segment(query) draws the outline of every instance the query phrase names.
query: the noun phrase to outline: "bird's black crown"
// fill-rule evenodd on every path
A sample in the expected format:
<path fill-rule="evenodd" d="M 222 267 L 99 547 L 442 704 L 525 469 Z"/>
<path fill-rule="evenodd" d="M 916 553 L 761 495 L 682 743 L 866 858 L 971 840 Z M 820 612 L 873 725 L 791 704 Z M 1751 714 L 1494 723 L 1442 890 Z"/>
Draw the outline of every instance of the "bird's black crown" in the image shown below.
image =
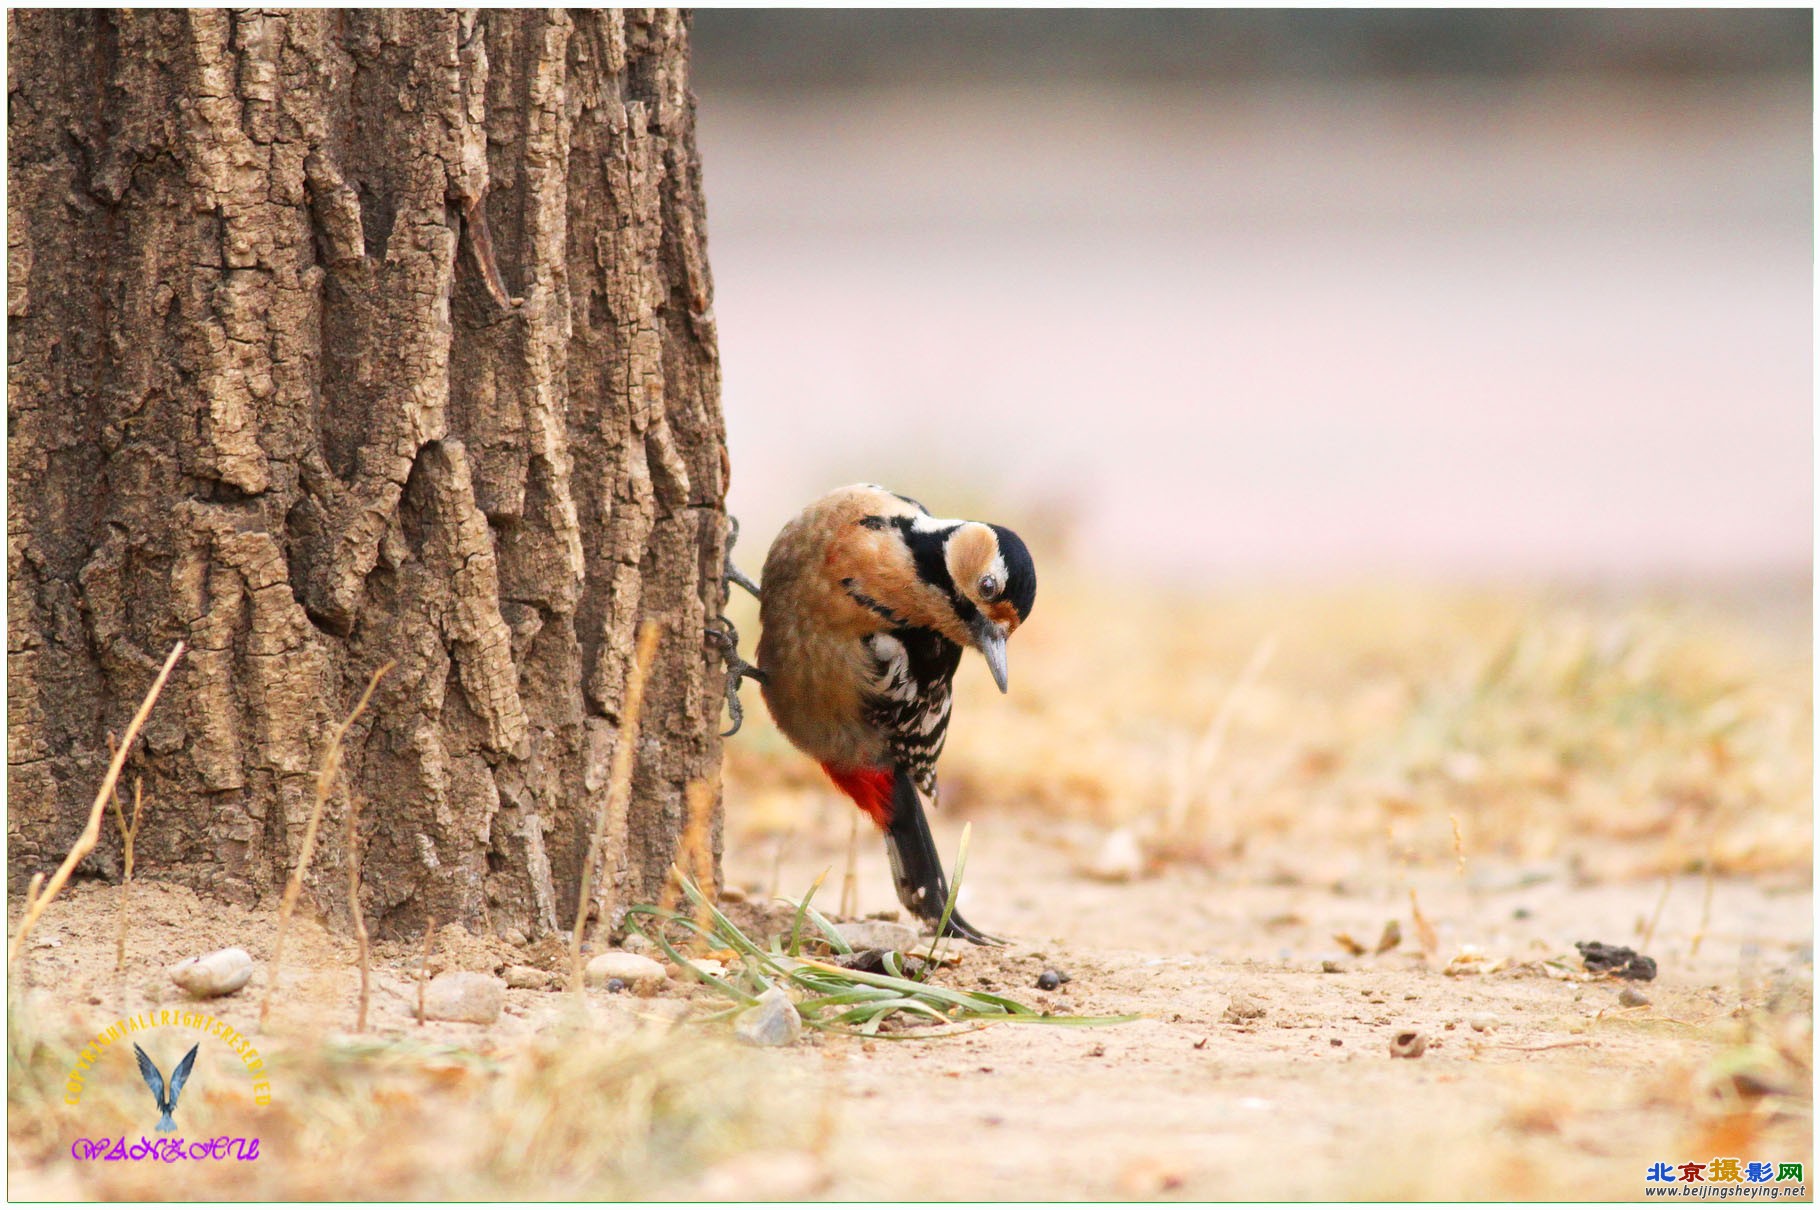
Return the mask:
<path fill-rule="evenodd" d="M 1027 619 L 1033 605 L 1037 581 L 1034 563 L 1027 547 L 1020 537 L 1010 529 L 997 525 L 990 525 L 997 537 L 1000 553 L 1007 571 L 1007 582 L 1002 596 L 1015 607 L 1021 621 Z"/>

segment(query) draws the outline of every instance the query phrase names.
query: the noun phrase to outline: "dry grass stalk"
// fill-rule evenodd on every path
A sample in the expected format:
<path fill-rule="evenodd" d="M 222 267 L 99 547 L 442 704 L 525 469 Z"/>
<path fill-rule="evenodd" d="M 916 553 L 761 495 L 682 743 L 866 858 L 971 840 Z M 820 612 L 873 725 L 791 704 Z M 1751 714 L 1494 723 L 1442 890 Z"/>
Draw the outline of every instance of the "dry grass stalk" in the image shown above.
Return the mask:
<path fill-rule="evenodd" d="M 705 896 L 705 901 L 697 905 L 694 919 L 697 925 L 705 929 L 711 924 L 710 906 L 719 899 L 712 852 L 713 808 L 718 795 L 718 775 L 692 781 L 687 792 L 687 813 L 680 847 L 690 866 L 689 873 Z"/>
<path fill-rule="evenodd" d="M 659 898 L 659 908 L 666 913 L 673 912 L 682 895 L 681 876 L 691 877 L 710 897 L 711 902 L 717 900 L 712 859 L 712 838 L 713 806 L 718 788 L 718 775 L 691 782 L 686 793 L 685 825 L 679 834 L 676 859 L 672 862 Z M 698 912 L 698 923 L 705 924 L 706 912 Z"/>
<path fill-rule="evenodd" d="M 125 945 L 128 931 L 130 895 L 135 862 L 135 841 L 142 815 L 143 803 L 143 778 L 136 778 L 134 795 L 135 807 L 129 824 L 116 786 L 111 799 L 118 828 L 121 834 L 123 861 L 116 949 L 116 972 L 123 970 Z M 110 731 L 106 736 L 111 756 L 117 751 L 117 742 Z"/>
<path fill-rule="evenodd" d="M 421 1027 L 426 1021 L 426 992 L 427 984 L 431 976 L 430 963 L 435 935 L 436 923 L 432 916 L 426 924 L 424 947 L 420 968 L 417 974 L 417 991 L 416 1020 Z"/>
<path fill-rule="evenodd" d="M 1702 906 L 1699 923 L 1690 945 L 1689 958 L 1697 956 L 1710 924 L 1717 865 L 1712 852 L 1712 846 L 1709 842 L 1707 858 L 1704 863 L 1704 880 Z"/>
<path fill-rule="evenodd" d="M 1409 891 L 1413 922 L 1418 941 L 1425 954 L 1432 955 L 1439 950 L 1439 939 L 1432 925 L 1423 914 L 1419 906 L 1415 889 L 1410 886 Z"/>
<path fill-rule="evenodd" d="M 1640 952 L 1647 952 L 1664 910 L 1672 886 L 1673 874 L 1664 876 L 1662 889 L 1653 913 L 1643 933 L 1639 948 Z"/>
<path fill-rule="evenodd" d="M 175 644 L 127 728 L 121 745 L 114 753 L 100 789 L 91 808 L 87 824 L 63 862 L 38 893 L 35 884 L 26 901 L 19 926 L 14 935 L 9 954 L 9 969 L 14 968 L 24 951 L 24 945 L 33 927 L 68 880 L 77 864 L 95 848 L 99 838 L 102 818 L 112 797 L 127 756 L 178 660 L 187 648 L 180 640 Z"/>
<path fill-rule="evenodd" d="M 1165 816 L 1163 834 L 1174 837 L 1184 832 L 1195 796 L 1203 788 L 1219 759 L 1238 706 L 1245 694 L 1258 679 L 1274 654 L 1276 638 L 1273 632 L 1262 639 L 1241 671 L 1222 699 L 1201 739 L 1190 754 Z"/>
<path fill-rule="evenodd" d="M 367 706 L 380 680 L 395 667 L 395 661 L 388 661 L 373 673 L 365 690 L 352 711 L 332 733 L 316 782 L 314 800 L 297 861 L 280 903 L 277 935 L 274 947 L 270 978 L 260 1008 L 259 1025 L 262 1030 L 266 1026 L 273 994 L 279 982 L 283 952 L 289 925 L 315 845 L 323 811 L 340 767 L 343 740 L 347 731 Z"/>
<path fill-rule="evenodd" d="M 623 832 L 629 800 L 645 687 L 654 660 L 662 627 L 654 619 L 645 619 L 638 629 L 633 664 L 628 674 L 621 718 L 621 729 L 609 777 L 608 791 L 601 804 L 583 868 L 575 925 L 571 941 L 571 988 L 579 995 L 583 991 L 582 940 L 589 909 L 595 907 L 593 887 L 595 867 L 600 861 L 607 835 Z M 605 891 L 611 880 L 603 876 L 598 918 L 603 927 L 609 914 Z"/>
<path fill-rule="evenodd" d="M 858 914 L 858 892 L 857 869 L 859 842 L 859 814 L 851 815 L 845 870 L 840 899 L 840 914 L 845 920 Z"/>
<path fill-rule="evenodd" d="M 346 844 L 348 858 L 349 886 L 349 901 L 357 943 L 360 980 L 360 989 L 355 1033 L 365 1032 L 369 1001 L 369 938 L 359 900 L 361 878 L 358 845 L 358 814 L 361 800 L 358 795 L 352 795 L 348 812 Z"/>
<path fill-rule="evenodd" d="M 134 844 L 142 817 L 143 803 L 143 778 L 135 778 L 134 809 L 129 825 L 117 793 L 114 796 L 114 809 L 123 840 L 123 865 L 116 947 L 116 971 L 123 970 L 129 919 L 130 894 L 135 862 Z"/>
<path fill-rule="evenodd" d="M 1450 813 L 1448 817 L 1452 830 L 1453 849 L 1456 862 L 1456 872 L 1458 876 L 1464 878 L 1466 873 L 1466 861 L 1461 827 L 1457 814 Z"/>

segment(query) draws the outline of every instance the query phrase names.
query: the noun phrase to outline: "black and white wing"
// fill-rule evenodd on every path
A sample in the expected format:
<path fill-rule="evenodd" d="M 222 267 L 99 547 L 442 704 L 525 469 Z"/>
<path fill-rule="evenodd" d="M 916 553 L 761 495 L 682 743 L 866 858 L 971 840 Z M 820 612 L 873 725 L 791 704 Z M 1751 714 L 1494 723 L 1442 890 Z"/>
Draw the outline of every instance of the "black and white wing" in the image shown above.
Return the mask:
<path fill-rule="evenodd" d="M 874 672 L 866 697 L 866 721 L 883 734 L 895 764 L 906 771 L 927 802 L 934 807 L 939 796 L 934 766 L 942 751 L 952 705 L 952 679 L 961 658 L 961 649 L 937 633 L 925 629 L 908 628 L 872 635 L 866 641 Z"/>

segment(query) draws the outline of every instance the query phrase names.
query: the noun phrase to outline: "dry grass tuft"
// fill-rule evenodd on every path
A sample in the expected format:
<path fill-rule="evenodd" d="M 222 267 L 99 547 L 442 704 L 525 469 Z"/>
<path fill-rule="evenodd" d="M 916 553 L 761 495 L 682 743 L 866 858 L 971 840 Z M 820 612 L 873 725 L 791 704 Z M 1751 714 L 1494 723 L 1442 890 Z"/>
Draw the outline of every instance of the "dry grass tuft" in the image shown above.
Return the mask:
<path fill-rule="evenodd" d="M 1231 593 L 1127 592 L 1068 569 L 1045 570 L 1042 609 L 1012 642 L 1013 692 L 1002 698 L 970 656 L 957 679 L 955 717 L 942 763 L 943 807 L 964 813 L 1005 804 L 1137 832 L 1155 857 L 1253 865 L 1259 853 L 1352 852 L 1380 864 L 1403 850 L 1420 867 L 1460 866 L 1468 836 L 1475 861 L 1570 860 L 1585 877 L 1626 879 L 1712 868 L 1718 875 L 1799 874 L 1812 866 L 1811 656 L 1805 619 L 1783 605 L 1615 600 L 1528 591 L 1407 588 Z M 755 717 L 727 750 L 732 822 L 746 831 L 782 835 L 802 825 L 825 796 L 818 769 L 790 749 L 766 719 Z"/>
<path fill-rule="evenodd" d="M 381 679 L 395 667 L 395 661 L 388 661 L 374 672 L 365 690 L 350 713 L 332 734 L 316 781 L 313 807 L 307 823 L 296 866 L 287 884 L 280 903 L 278 931 L 270 968 L 270 976 L 261 1005 L 259 1019 L 261 1029 L 265 1029 L 273 994 L 280 980 L 284 947 L 290 921 L 302 888 L 302 881 L 312 858 L 322 815 L 340 767 L 343 740 L 347 732 L 367 706 Z"/>
<path fill-rule="evenodd" d="M 648 618 L 638 627 L 634 657 L 626 683 L 620 730 L 609 775 L 607 791 L 601 802 L 582 872 L 576 919 L 570 947 L 571 989 L 579 996 L 583 988 L 582 940 L 591 909 L 596 915 L 599 927 L 604 927 L 611 912 L 606 900 L 606 888 L 612 881 L 603 877 L 600 895 L 594 893 L 595 872 L 609 836 L 623 836 L 630 795 L 645 688 L 655 657 L 662 626 Z M 620 862 L 614 861 L 616 874 Z"/>
<path fill-rule="evenodd" d="M 277 1090 L 270 1105 L 260 1108 L 226 1078 L 200 1080 L 185 1094 L 180 1119 L 186 1138 L 259 1137 L 259 1161 L 184 1164 L 184 1199 L 618 1200 L 687 1195 L 702 1168 L 754 1148 L 802 1147 L 813 1142 L 816 1103 L 806 1074 L 769 1056 L 688 1031 L 612 1018 L 573 1028 L 556 1027 L 488 1053 L 403 1038 L 262 1044 Z M 8 1098 L 10 1157 L 34 1182 L 28 1189 L 67 1198 L 133 1200 L 171 1197 L 172 1167 L 153 1163 L 77 1163 L 69 1154 L 75 1138 L 136 1137 L 145 1127 L 145 1088 L 127 1079 L 91 1083 L 77 1112 L 62 1105 L 64 1075 L 82 1040 L 71 1032 L 41 1032 L 19 1012 L 9 1020 Z"/>
<path fill-rule="evenodd" d="M 92 806 L 87 824 L 63 862 L 47 882 L 41 882 L 41 874 L 33 876 L 23 914 L 14 935 L 9 955 L 9 970 L 16 974 L 26 941 L 33 927 L 68 880 L 76 865 L 94 849 L 99 839 L 101 822 L 107 805 L 111 800 L 125 762 L 133 744 L 156 702 L 176 663 L 185 651 L 185 644 L 180 641 L 175 644 L 126 730 L 122 743 L 114 753 L 103 781 Z"/>

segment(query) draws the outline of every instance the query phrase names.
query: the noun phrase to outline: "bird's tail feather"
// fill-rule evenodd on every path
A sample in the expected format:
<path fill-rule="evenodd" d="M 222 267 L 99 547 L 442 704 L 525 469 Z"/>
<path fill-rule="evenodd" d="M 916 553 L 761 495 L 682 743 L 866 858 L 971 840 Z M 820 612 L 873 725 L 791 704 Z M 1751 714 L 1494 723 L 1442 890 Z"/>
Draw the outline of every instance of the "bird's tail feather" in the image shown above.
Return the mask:
<path fill-rule="evenodd" d="M 939 924 L 950 890 L 918 791 L 908 774 L 899 769 L 894 778 L 889 819 L 884 828 L 888 855 L 898 896 L 905 908 L 922 921 Z M 961 938 L 979 944 L 992 944 L 998 941 L 974 928 L 956 911 L 950 916 L 945 935 Z"/>

